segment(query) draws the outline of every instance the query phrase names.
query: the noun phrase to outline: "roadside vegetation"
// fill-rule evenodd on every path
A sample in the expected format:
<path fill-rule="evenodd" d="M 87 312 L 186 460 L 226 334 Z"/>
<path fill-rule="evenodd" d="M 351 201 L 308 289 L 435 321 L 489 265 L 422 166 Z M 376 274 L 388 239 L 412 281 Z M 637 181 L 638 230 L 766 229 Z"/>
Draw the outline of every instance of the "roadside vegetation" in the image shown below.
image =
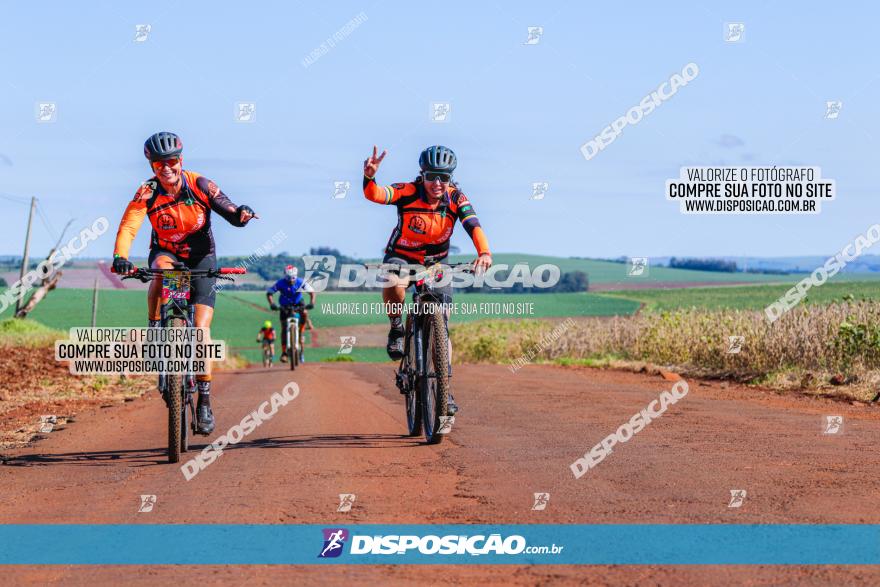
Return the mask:
<path fill-rule="evenodd" d="M 641 313 L 632 317 L 582 318 L 568 322 L 566 326 L 542 321 L 507 322 L 497 321 L 458 325 L 452 330 L 452 337 L 457 361 L 513 363 L 525 356 L 533 357 L 532 361 L 593 366 L 620 366 L 624 363 L 648 363 L 667 368 L 685 375 L 729 379 L 778 387 L 811 388 L 845 385 L 860 389 L 859 393 L 873 396 L 880 381 L 880 300 L 853 301 L 821 305 L 803 305 L 790 311 L 773 324 L 769 323 L 760 311 L 731 309 L 713 310 L 693 308 Z M 731 343 L 731 336 L 743 337 L 741 344 Z"/>

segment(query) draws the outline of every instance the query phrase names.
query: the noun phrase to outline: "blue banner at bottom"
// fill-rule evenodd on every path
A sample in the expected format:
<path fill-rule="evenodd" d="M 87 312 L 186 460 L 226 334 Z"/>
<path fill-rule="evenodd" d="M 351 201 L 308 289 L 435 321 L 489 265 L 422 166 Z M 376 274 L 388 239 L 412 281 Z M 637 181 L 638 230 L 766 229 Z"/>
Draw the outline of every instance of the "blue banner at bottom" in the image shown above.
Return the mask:
<path fill-rule="evenodd" d="M 574 564 L 705 565 L 880 564 L 880 525 L 360 525 L 0 525 L 0 564 L 373 564 Z"/>

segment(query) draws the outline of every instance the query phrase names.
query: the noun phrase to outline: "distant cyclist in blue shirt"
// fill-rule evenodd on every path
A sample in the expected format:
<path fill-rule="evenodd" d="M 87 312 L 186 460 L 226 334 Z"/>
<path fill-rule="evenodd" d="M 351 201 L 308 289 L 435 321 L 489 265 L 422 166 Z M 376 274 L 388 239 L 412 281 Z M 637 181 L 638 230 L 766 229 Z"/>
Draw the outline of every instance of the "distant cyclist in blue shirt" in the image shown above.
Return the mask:
<path fill-rule="evenodd" d="M 279 280 L 267 290 L 267 299 L 272 310 L 276 311 L 280 309 L 280 319 L 282 327 L 281 338 L 282 343 L 281 358 L 282 363 L 287 361 L 287 350 L 286 346 L 287 336 L 287 320 L 296 310 L 296 306 L 301 306 L 301 318 L 299 325 L 300 340 L 303 340 L 303 334 L 308 318 L 308 310 L 314 308 L 315 298 L 315 293 L 312 287 L 302 279 L 298 277 L 298 268 L 292 265 L 287 265 L 285 269 L 285 277 Z M 307 305 L 303 305 L 303 292 L 310 294 L 310 301 Z M 273 297 L 276 292 L 280 294 L 278 306 L 274 302 Z"/>

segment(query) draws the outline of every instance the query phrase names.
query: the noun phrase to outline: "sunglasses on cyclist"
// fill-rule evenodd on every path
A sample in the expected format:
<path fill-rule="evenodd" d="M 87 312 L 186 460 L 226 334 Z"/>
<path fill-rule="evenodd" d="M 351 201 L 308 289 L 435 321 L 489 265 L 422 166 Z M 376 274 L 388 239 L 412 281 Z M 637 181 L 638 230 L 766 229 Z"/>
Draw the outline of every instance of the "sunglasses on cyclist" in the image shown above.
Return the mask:
<path fill-rule="evenodd" d="M 160 169 L 164 167 L 173 167 L 181 163 L 181 158 L 171 158 L 173 159 L 160 160 L 151 162 L 151 166 L 155 169 Z"/>
<path fill-rule="evenodd" d="M 438 180 L 443 183 L 448 183 L 452 179 L 450 174 L 443 173 L 423 172 L 423 177 L 426 182 L 432 182 Z"/>

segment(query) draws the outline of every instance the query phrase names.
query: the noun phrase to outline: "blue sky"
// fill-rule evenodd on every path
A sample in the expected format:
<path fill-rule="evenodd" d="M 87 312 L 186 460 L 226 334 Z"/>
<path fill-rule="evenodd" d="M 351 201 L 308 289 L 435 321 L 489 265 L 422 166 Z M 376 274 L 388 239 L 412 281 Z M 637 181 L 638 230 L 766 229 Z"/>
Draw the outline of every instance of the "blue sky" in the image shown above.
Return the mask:
<path fill-rule="evenodd" d="M 776 256 L 833 253 L 880 219 L 876 203 L 880 78 L 873 55 L 880 54 L 874 5 L 697 2 L 605 5 L 590 3 L 383 2 L 228 3 L 3 2 L 0 41 L 4 78 L 0 84 L 0 194 L 39 198 L 51 229 L 36 221 L 32 250 L 43 255 L 69 217 L 77 228 L 104 214 L 114 228 L 139 183 L 151 174 L 142 154 L 143 139 L 156 130 L 178 131 L 185 143 L 185 167 L 213 178 L 236 203 L 249 203 L 263 218 L 240 230 L 215 220 L 219 254 L 248 254 L 281 228 L 290 236 L 281 248 L 298 254 L 315 245 L 332 245 L 351 255 L 378 256 L 396 219 L 393 210 L 364 201 L 359 189 L 363 161 L 374 143 L 389 150 L 378 179 L 385 184 L 415 177 L 419 150 L 430 144 L 447 144 L 459 154 L 458 180 L 473 202 L 495 251 L 600 257 L 745 255 Z M 817 216 L 686 216 L 664 198 L 664 181 L 685 165 L 816 165 L 837 182 L 838 197 Z M 688 62 L 698 63 L 701 75 L 589 162 L 578 148 Z M 0 225 L 0 254 L 20 254 L 28 206 L 6 198 Z M 368 19 L 307 68 L 301 60 L 361 12 Z M 746 23 L 744 43 L 726 44 L 721 35 L 726 20 Z M 39 125 L 33 112 L 37 102 L 57 103 L 57 122 Z M 236 102 L 256 102 L 256 122 L 239 124 L 233 117 Z M 449 123 L 430 122 L 432 101 L 452 103 Z M 111 255 L 113 234 L 107 233 L 83 255 Z M 825 99 L 844 102 L 839 120 L 824 120 Z M 352 181 L 352 192 L 344 199 L 331 199 L 334 180 Z M 529 199 L 534 181 L 548 181 L 550 189 L 543 201 Z M 538 45 L 524 45 L 528 25 L 545 27 Z M 145 43 L 133 42 L 136 23 L 153 27 Z M 144 226 L 133 250 L 146 254 L 148 226 Z M 466 252 L 473 249 L 461 228 L 452 241 Z"/>

